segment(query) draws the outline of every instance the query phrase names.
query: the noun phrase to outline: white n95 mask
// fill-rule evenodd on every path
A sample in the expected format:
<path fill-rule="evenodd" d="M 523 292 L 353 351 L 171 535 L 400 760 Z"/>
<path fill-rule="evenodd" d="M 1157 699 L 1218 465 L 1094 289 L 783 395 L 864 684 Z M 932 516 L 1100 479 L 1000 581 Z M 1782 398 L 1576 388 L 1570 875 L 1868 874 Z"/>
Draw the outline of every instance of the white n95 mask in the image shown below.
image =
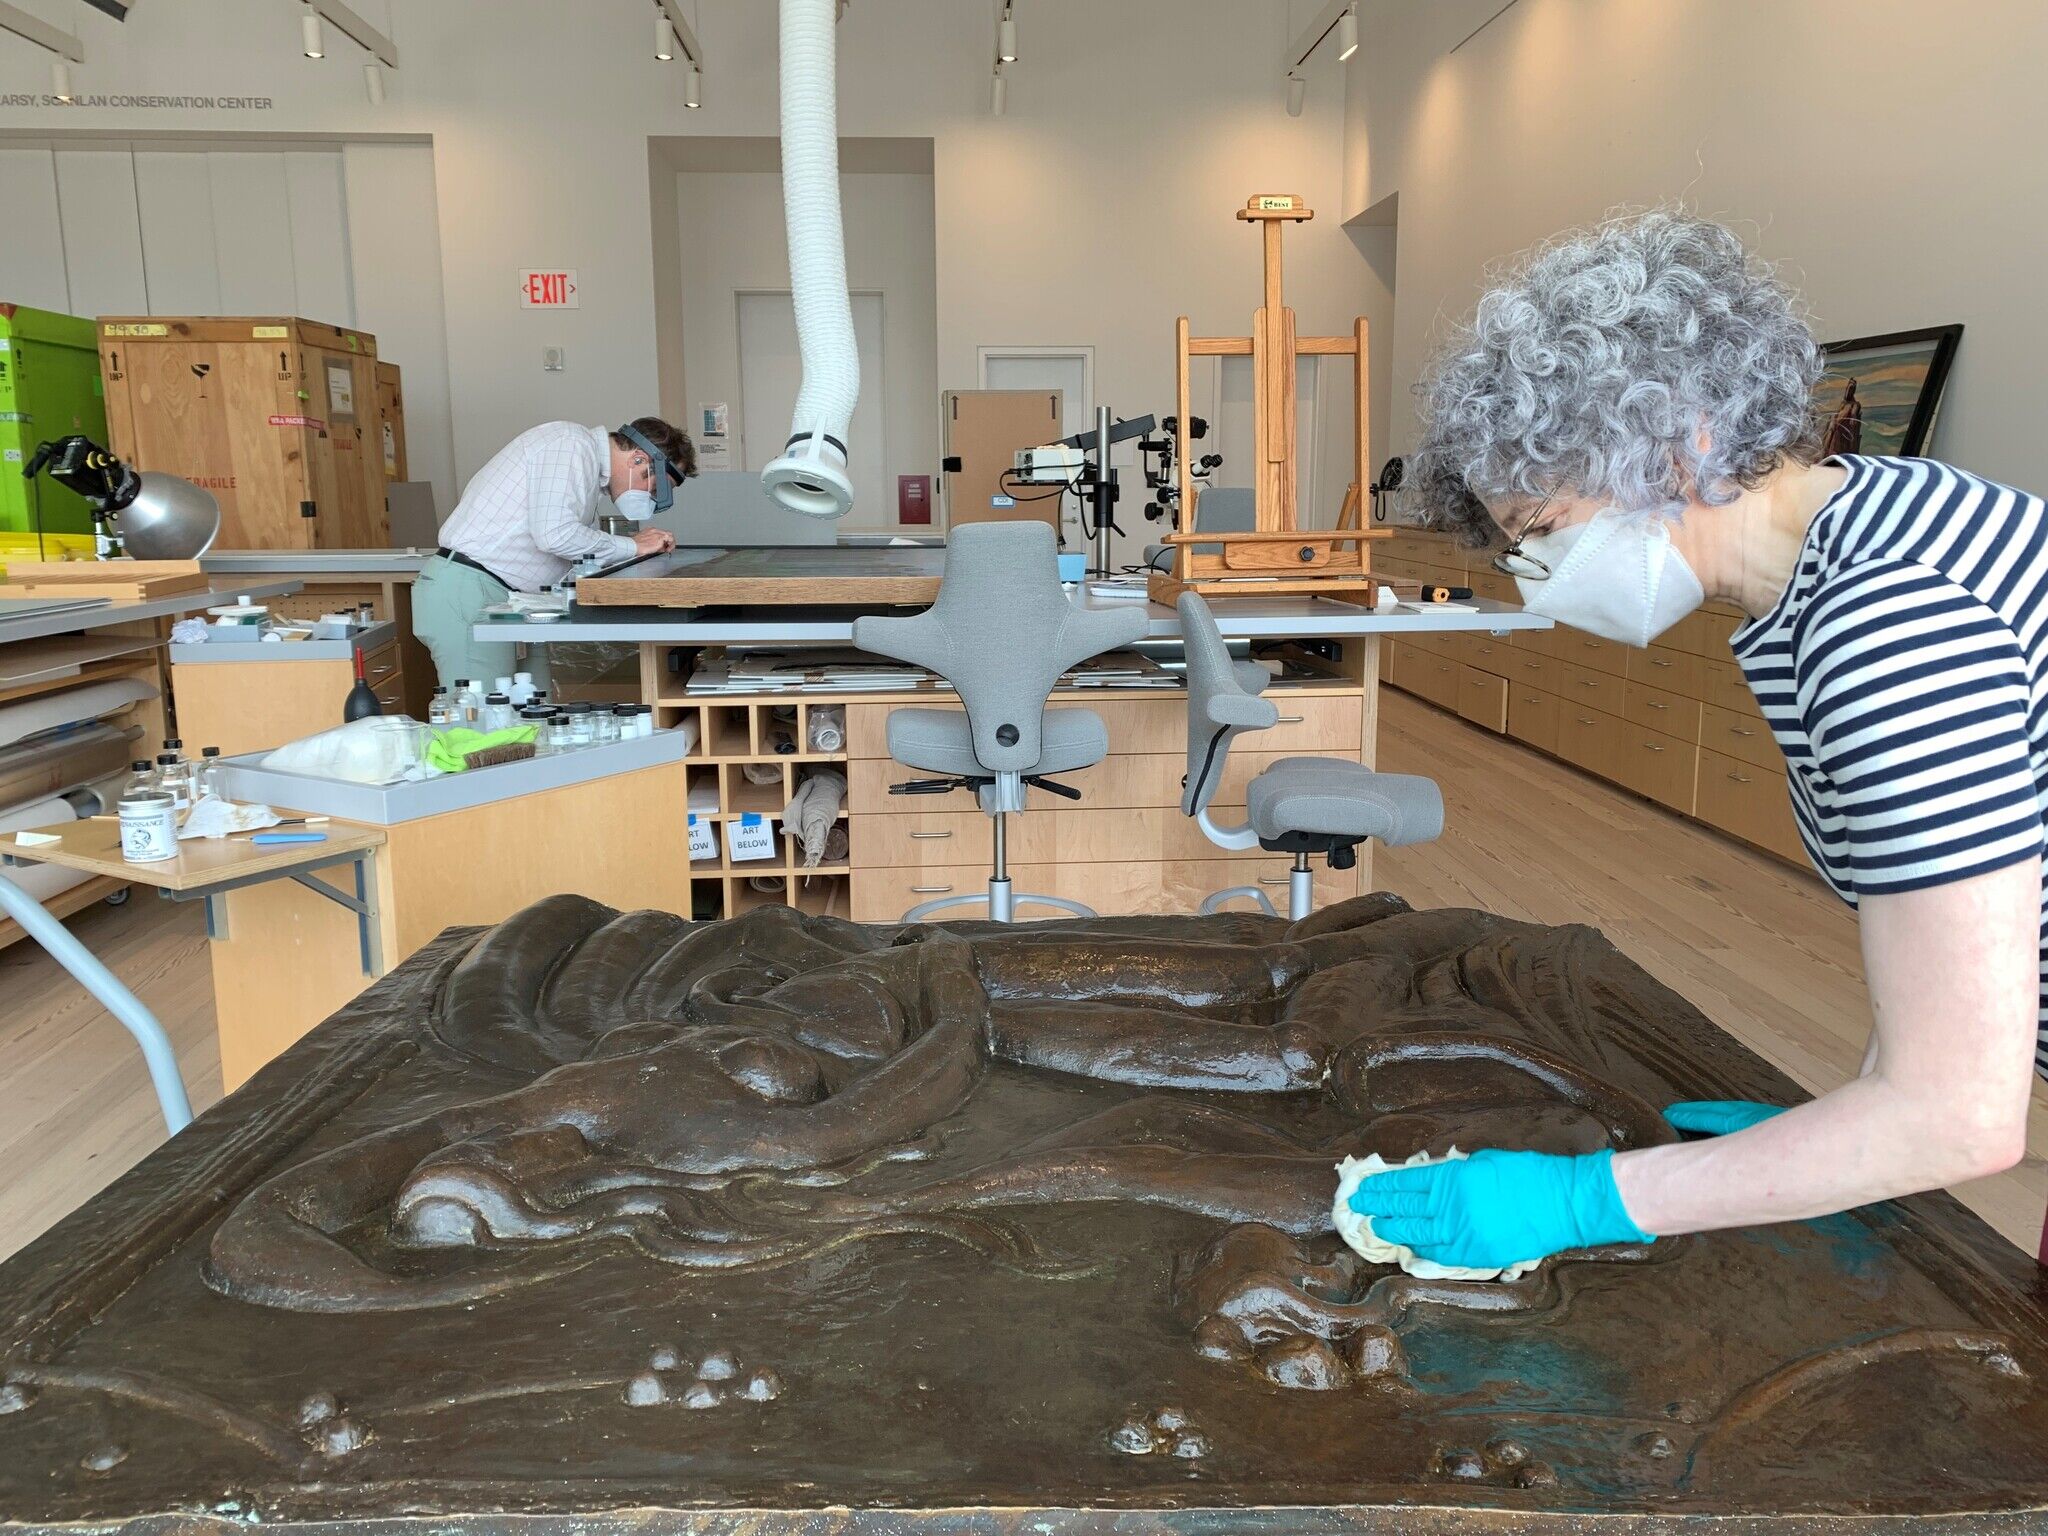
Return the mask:
<path fill-rule="evenodd" d="M 654 497 L 646 490 L 633 489 L 620 493 L 614 500 L 619 514 L 636 522 L 645 522 L 654 516 L 656 509 Z"/>
<path fill-rule="evenodd" d="M 1630 514 L 1609 507 L 1583 523 L 1524 539 L 1522 550 L 1551 570 L 1546 580 L 1516 579 L 1526 610 L 1622 644 L 1643 647 L 1700 606 L 1706 598 L 1700 582 L 1672 543 L 1667 519 L 1657 514 Z"/>

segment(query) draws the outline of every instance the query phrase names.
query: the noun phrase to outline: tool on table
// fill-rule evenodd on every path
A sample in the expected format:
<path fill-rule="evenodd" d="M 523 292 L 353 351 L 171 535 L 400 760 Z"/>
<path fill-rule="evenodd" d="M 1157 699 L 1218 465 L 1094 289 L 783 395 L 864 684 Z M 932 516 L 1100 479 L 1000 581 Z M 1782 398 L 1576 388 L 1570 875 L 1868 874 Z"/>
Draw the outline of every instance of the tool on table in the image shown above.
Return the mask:
<path fill-rule="evenodd" d="M 229 834 L 230 838 L 238 838 L 258 836 L 283 828 L 302 827 L 327 824 L 331 819 L 327 816 L 316 816 L 281 819 L 267 827 L 255 831 Z"/>
<path fill-rule="evenodd" d="M 366 680 L 364 648 L 358 645 L 353 648 L 354 682 L 344 702 L 343 716 L 346 723 L 381 714 L 381 702 Z"/>
<path fill-rule="evenodd" d="M 321 832 L 302 832 L 294 833 L 262 832 L 253 835 L 250 840 L 255 844 L 268 846 L 281 845 L 313 844 L 322 843 L 328 840 L 328 834 Z"/>
<path fill-rule="evenodd" d="M 1382 585 L 1390 589 L 1404 601 L 1420 603 L 1440 603 L 1471 600 L 1475 595 L 1471 587 L 1401 581 L 1383 581 Z"/>

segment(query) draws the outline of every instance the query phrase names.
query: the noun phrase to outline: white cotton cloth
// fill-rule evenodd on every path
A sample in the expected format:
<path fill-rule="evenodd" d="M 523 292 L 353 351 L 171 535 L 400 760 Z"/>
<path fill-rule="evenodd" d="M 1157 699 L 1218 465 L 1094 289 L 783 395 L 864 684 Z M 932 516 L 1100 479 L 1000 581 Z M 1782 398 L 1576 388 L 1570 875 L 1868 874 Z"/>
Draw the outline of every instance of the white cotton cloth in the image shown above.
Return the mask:
<path fill-rule="evenodd" d="M 805 867 L 816 867 L 822 862 L 828 840 L 844 802 L 848 782 L 844 775 L 829 771 L 818 771 L 805 778 L 787 804 L 783 817 L 785 833 L 798 839 L 803 846 Z"/>
<path fill-rule="evenodd" d="M 1445 1158 L 1435 1158 L 1419 1152 L 1401 1164 L 1390 1164 L 1376 1153 L 1360 1159 L 1348 1157 L 1336 1167 L 1340 1177 L 1332 1214 L 1333 1223 L 1346 1244 L 1369 1263 L 1398 1265 L 1403 1271 L 1418 1278 L 1462 1280 L 1515 1280 L 1537 1268 L 1541 1259 L 1523 1261 L 1501 1268 L 1476 1268 L 1440 1264 L 1418 1257 L 1411 1248 L 1382 1240 L 1373 1233 L 1371 1219 L 1352 1210 L 1348 1200 L 1366 1178 L 1398 1166 L 1429 1166 L 1439 1162 L 1464 1159 L 1470 1155 L 1452 1146 Z"/>

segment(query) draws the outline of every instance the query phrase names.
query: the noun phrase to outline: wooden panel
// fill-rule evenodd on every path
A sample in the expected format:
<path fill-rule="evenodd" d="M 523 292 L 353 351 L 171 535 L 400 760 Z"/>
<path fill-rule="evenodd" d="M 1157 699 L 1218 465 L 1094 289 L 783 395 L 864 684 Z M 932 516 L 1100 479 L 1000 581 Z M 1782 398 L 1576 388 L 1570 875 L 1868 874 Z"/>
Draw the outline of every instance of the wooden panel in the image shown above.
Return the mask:
<path fill-rule="evenodd" d="M 1057 527 L 1062 498 L 1048 495 L 1042 500 L 1022 500 L 1049 488 L 1025 487 L 1013 508 L 993 508 L 992 498 L 1006 493 L 1002 476 L 1013 468 L 1016 450 L 1057 442 L 1064 434 L 1061 390 L 966 390 L 946 392 L 942 398 L 943 454 L 961 461 L 960 471 L 944 474 L 945 511 L 949 527 L 991 520 L 1032 519 Z"/>
<path fill-rule="evenodd" d="M 1556 638 L 1556 653 L 1564 660 L 1585 668 L 1620 677 L 1626 676 L 1628 647 L 1572 629 L 1561 626 L 1554 631 Z"/>
<path fill-rule="evenodd" d="M 573 871 L 573 890 L 626 911 L 645 908 L 688 913 L 690 872 L 687 853 L 685 766 L 677 762 L 519 798 L 513 802 L 433 817 L 390 827 L 387 861 L 397 899 L 386 963 L 393 966 L 450 925 L 494 923 L 564 887 L 564 871 Z M 636 829 L 630 838 L 617 835 L 621 826 Z"/>
<path fill-rule="evenodd" d="M 936 599 L 944 565 L 944 548 L 839 548 L 829 547 L 742 548 L 700 563 L 675 566 L 652 560 L 622 575 L 582 580 L 577 587 L 577 601 L 586 605 L 681 607 L 727 604 L 794 606 L 892 604 L 927 606 Z"/>
<path fill-rule="evenodd" d="M 1690 814 L 1694 808 L 1699 751 L 1693 743 L 1624 721 L 1617 733 L 1618 754 L 1614 776 L 1627 787 L 1680 813 Z"/>
<path fill-rule="evenodd" d="M 1514 684 L 1552 693 L 1561 693 L 1562 663 L 1546 651 L 1534 651 L 1525 641 L 1530 632 L 1522 632 L 1512 648 L 1508 674 Z"/>
<path fill-rule="evenodd" d="M 290 880 L 277 880 L 226 895 L 226 941 L 209 943 L 224 1091 L 231 1091 L 372 983 L 362 970 L 360 937 L 355 914 Z M 313 874 L 353 898 L 353 872 L 346 868 Z"/>
<path fill-rule="evenodd" d="M 1615 716 L 1580 706 L 1568 698 L 1560 700 L 1556 752 L 1563 759 L 1589 771 L 1612 777 L 1618 760 L 1621 736 L 1625 723 Z"/>
<path fill-rule="evenodd" d="M 1459 684 L 1457 711 L 1462 718 L 1491 731 L 1502 732 L 1506 727 L 1508 682 L 1500 676 L 1467 665 L 1462 668 Z"/>
<path fill-rule="evenodd" d="M 1705 662 L 1702 668 L 1703 685 L 1701 695 L 1706 703 L 1730 712 L 1760 716 L 1759 707 L 1739 665 L 1731 662 Z"/>
<path fill-rule="evenodd" d="M 61 839 L 56 845 L 20 846 L 12 834 L 0 834 L 0 847 L 25 862 L 46 864 L 180 892 L 199 890 L 230 879 L 287 873 L 313 860 L 359 849 L 375 849 L 387 841 L 383 829 L 336 821 L 328 824 L 326 843 L 318 845 L 258 845 L 245 839 L 197 840 L 182 843 L 176 858 L 146 863 L 129 863 L 122 858 L 118 818 L 99 817 L 55 827 Z"/>
<path fill-rule="evenodd" d="M 1786 766 L 1781 752 L 1767 725 L 1756 715 L 1739 714 L 1709 705 L 1703 707 L 1701 744 L 1705 747 L 1781 774 L 1786 773 Z"/>
<path fill-rule="evenodd" d="M 1704 694 L 1704 660 L 1695 654 L 1659 644 L 1641 649 L 1632 649 L 1627 654 L 1627 676 L 1658 689 L 1698 699 Z"/>
<path fill-rule="evenodd" d="M 919 868 L 978 863 L 985 866 L 993 859 L 991 819 L 977 810 L 901 814 L 853 814 L 848 821 L 852 862 L 860 868 Z M 1024 839 L 1042 840 L 1045 834 L 1036 830 L 1052 812 L 1012 816 L 1009 823 L 1010 850 L 1013 860 L 1021 853 Z"/>
<path fill-rule="evenodd" d="M 1617 717 L 1622 714 L 1626 687 L 1624 680 L 1620 676 L 1566 662 L 1558 665 L 1558 690 L 1570 707 L 1595 709 Z"/>
<path fill-rule="evenodd" d="M 353 681 L 351 663 L 339 661 L 244 662 L 172 664 L 172 694 L 180 736 L 194 755 L 207 746 L 218 746 L 229 756 L 267 750 L 343 724 L 343 706 Z"/>
<path fill-rule="evenodd" d="M 1698 701 L 1679 694 L 1661 691 L 1639 682 L 1626 683 L 1622 715 L 1631 722 L 1697 745 L 1700 738 L 1701 705 Z"/>
<path fill-rule="evenodd" d="M 323 505 L 316 532 L 322 548 L 381 548 L 389 545 L 375 358 L 353 352 L 308 348 L 305 363 L 316 416 L 326 422 L 332 462 L 333 505 Z M 338 385 L 346 379 L 346 392 Z"/>
<path fill-rule="evenodd" d="M 1729 638 L 1743 621 L 1742 616 L 1729 608 L 1705 607 L 1687 616 L 1658 638 L 1658 644 L 1695 654 L 1709 660 L 1724 661 L 1730 656 Z"/>
<path fill-rule="evenodd" d="M 1709 749 L 1699 753 L 1699 774 L 1696 812 L 1700 819 L 1728 833 L 1803 864 L 1807 859 L 1790 805 L 1785 775 Z"/>
<path fill-rule="evenodd" d="M 1432 650 L 1420 653 L 1415 666 L 1411 691 L 1442 708 L 1455 711 L 1458 703 L 1458 692 L 1465 664 L 1449 655 Z"/>
<path fill-rule="evenodd" d="M 1506 733 L 1546 753 L 1555 753 L 1558 748 L 1559 716 L 1563 702 L 1554 694 L 1518 684 L 1510 684 Z"/>
<path fill-rule="evenodd" d="M 409 481 L 409 473 L 401 369 L 394 363 L 380 361 L 375 364 L 379 423 L 379 440 L 375 447 L 381 455 L 386 481 Z"/>
<path fill-rule="evenodd" d="M 1508 637 L 1473 632 L 1465 635 L 1464 660 L 1468 666 L 1502 677 L 1517 676 L 1516 654 Z"/>

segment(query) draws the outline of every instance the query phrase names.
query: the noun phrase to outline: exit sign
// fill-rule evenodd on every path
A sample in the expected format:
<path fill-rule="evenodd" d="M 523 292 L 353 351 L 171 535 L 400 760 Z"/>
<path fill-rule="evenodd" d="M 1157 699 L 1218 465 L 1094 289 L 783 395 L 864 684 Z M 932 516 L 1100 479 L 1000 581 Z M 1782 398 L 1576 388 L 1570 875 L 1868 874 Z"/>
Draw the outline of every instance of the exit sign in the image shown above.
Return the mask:
<path fill-rule="evenodd" d="M 522 270 L 519 277 L 520 306 L 531 309 L 542 308 L 548 309 L 579 308 L 577 272 L 572 270 Z"/>

